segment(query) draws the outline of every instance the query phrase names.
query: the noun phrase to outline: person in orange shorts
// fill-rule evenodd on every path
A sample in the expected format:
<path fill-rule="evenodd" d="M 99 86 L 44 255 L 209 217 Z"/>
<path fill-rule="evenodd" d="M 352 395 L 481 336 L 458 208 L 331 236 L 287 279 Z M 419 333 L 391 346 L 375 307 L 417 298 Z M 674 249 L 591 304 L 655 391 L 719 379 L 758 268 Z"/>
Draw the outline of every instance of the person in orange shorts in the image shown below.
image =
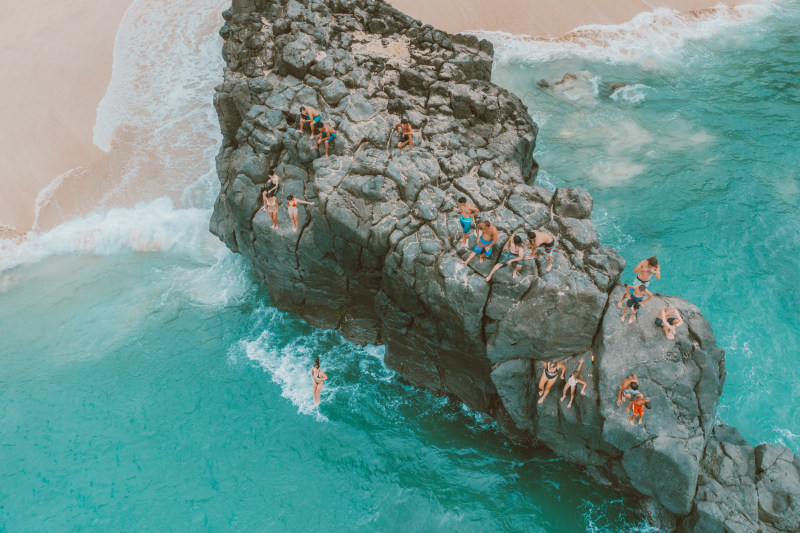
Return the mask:
<path fill-rule="evenodd" d="M 639 424 L 642 424 L 643 416 L 644 412 L 644 408 L 651 409 L 651 404 L 650 400 L 643 397 L 644 396 L 639 396 L 630 401 L 630 402 L 626 408 L 626 412 L 630 410 L 633 406 L 633 414 L 629 420 L 631 425 L 634 425 L 634 421 L 637 416 L 639 417 Z"/>

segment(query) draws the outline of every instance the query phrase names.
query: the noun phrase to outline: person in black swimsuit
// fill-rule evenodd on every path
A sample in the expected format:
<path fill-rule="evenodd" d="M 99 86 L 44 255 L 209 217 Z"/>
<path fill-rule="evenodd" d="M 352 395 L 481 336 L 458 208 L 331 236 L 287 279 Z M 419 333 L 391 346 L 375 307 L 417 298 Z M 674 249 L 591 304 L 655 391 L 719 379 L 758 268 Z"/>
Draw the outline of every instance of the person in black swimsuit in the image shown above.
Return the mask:
<path fill-rule="evenodd" d="M 566 368 L 562 363 L 553 361 L 542 362 L 544 368 L 538 386 L 540 399 L 537 402 L 541 404 L 548 395 L 551 388 L 558 377 L 559 369 L 561 373 L 561 379 L 563 380 L 565 376 Z"/>
<path fill-rule="evenodd" d="M 409 149 L 413 149 L 413 130 L 407 118 L 402 118 L 400 123 L 397 123 L 394 127 L 396 135 L 402 139 L 397 144 L 398 149 L 408 145 Z"/>
<path fill-rule="evenodd" d="M 313 385 L 314 404 L 317 405 L 320 403 L 320 396 L 321 390 L 324 384 L 324 381 L 328 379 L 328 377 L 320 368 L 319 356 L 317 357 L 311 370 L 311 374 Z"/>

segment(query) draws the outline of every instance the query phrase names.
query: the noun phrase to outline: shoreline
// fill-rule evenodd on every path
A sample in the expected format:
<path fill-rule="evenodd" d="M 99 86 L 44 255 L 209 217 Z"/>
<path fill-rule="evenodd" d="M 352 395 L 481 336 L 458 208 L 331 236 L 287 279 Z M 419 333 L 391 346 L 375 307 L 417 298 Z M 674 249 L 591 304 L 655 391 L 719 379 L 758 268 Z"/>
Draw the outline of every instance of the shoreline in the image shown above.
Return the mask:
<path fill-rule="evenodd" d="M 567 0 L 558 4 L 541 0 L 527 2 L 520 0 L 496 0 L 492 3 L 480 0 L 387 0 L 394 8 L 435 27 L 452 33 L 491 32 L 505 32 L 519 36 L 527 36 L 536 39 L 559 39 L 576 30 L 588 25 L 618 25 L 629 21 L 638 15 L 662 8 L 667 8 L 683 13 L 703 14 L 718 7 L 732 7 L 747 4 L 747 0 L 660 0 L 653 2 L 642 0 L 622 0 L 612 3 L 589 0 Z"/>

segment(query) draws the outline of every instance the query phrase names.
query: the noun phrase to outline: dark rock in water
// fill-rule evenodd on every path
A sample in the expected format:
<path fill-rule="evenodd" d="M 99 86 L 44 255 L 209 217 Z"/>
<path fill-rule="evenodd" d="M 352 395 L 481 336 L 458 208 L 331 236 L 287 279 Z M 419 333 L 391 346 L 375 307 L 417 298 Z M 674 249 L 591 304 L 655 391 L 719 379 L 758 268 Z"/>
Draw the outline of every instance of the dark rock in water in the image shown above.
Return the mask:
<path fill-rule="evenodd" d="M 637 489 L 680 518 L 682 529 L 704 531 L 791 530 L 798 515 L 798 458 L 779 446 L 752 448 L 732 429 L 716 424 L 716 409 L 725 375 L 723 355 L 699 310 L 684 300 L 657 295 L 634 325 L 622 324 L 615 304 L 622 292 L 617 280 L 626 263 L 617 253 L 599 242 L 592 217 L 593 198 L 583 189 L 560 188 L 553 193 L 534 184 L 537 167 L 533 154 L 538 129 L 520 99 L 490 82 L 493 46 L 472 36 L 446 34 L 410 18 L 380 0 L 235 0 L 223 18 L 225 77 L 214 96 L 224 141 L 216 161 L 221 187 L 209 228 L 234 251 L 246 256 L 267 285 L 273 304 L 321 328 L 336 328 L 354 342 L 386 344 L 386 362 L 417 386 L 452 396 L 495 417 L 503 431 L 517 439 L 542 444 L 617 483 Z M 550 231 L 558 239 L 549 273 L 544 253 L 524 262 L 517 279 L 509 266 L 497 272 L 490 283 L 484 281 L 506 241 L 531 229 Z M 480 219 L 493 221 L 500 235 L 490 260 L 462 264 L 470 250 L 458 247 L 462 234 L 455 208 L 461 195 L 480 208 Z M 279 198 L 292 194 L 315 204 L 300 207 L 299 230 L 294 232 L 285 213 L 280 212 L 280 229 L 274 231 L 258 195 L 271 167 L 282 177 Z M 560 378 L 540 405 L 538 387 L 545 360 L 563 361 L 569 374 L 585 359 L 581 372 L 588 389 L 567 409 Z M 338 133 L 327 159 L 313 149 L 307 133 L 296 133 L 298 108 L 314 106 Z M 631 425 L 624 406 L 615 405 L 619 382 L 637 372 L 641 391 L 653 402 L 641 425 Z M 687 321 L 671 342 L 653 322 L 658 307 L 673 302 Z M 415 127 L 414 150 L 397 150 L 393 127 L 403 116 Z"/>

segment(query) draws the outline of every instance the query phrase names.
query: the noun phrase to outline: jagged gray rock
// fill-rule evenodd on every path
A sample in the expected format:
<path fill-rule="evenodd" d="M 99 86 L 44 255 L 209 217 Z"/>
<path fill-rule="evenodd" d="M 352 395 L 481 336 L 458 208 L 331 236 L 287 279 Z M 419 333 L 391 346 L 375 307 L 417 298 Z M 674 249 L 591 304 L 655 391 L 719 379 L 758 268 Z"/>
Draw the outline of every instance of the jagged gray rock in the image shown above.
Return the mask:
<path fill-rule="evenodd" d="M 538 130 L 520 99 L 491 83 L 493 45 L 472 36 L 450 35 L 410 18 L 380 0 L 235 0 L 220 31 L 227 68 L 214 99 L 224 140 L 216 162 L 221 187 L 209 228 L 214 234 L 253 263 L 255 273 L 266 282 L 273 304 L 323 328 L 336 328 L 354 342 L 386 344 L 386 362 L 417 386 L 452 396 L 495 417 L 504 431 L 520 440 L 543 444 L 569 459 L 650 497 L 677 516 L 684 531 L 746 531 L 749 526 L 786 531 L 797 517 L 797 456 L 772 447 L 751 448 L 715 422 L 716 409 L 725 375 L 723 355 L 699 310 L 684 300 L 658 295 L 635 325 L 620 324 L 614 304 L 623 290 L 617 283 L 625 261 L 598 240 L 592 217 L 593 200 L 586 190 L 562 188 L 553 193 L 534 184 L 537 167 L 532 155 Z M 505 267 L 488 284 L 485 280 L 503 243 L 530 229 L 542 229 L 557 236 L 552 272 L 542 254 L 524 263 L 518 279 Z M 466 196 L 499 231 L 492 261 L 461 263 L 470 250 L 459 248 L 461 230 L 455 210 L 458 197 Z M 587 394 L 577 396 L 570 410 L 560 399 L 564 383 L 559 381 L 542 404 L 536 391 L 544 360 L 558 359 L 572 372 L 583 357 Z M 315 203 L 300 209 L 300 230 L 294 233 L 283 210 L 280 229 L 274 230 L 258 195 L 271 167 L 281 176 L 280 202 L 290 193 Z M 304 105 L 316 107 L 339 134 L 326 159 L 313 149 L 307 133 L 296 133 L 298 109 Z M 642 391 L 654 402 L 642 425 L 632 426 L 616 398 L 618 383 L 632 372 L 638 373 Z M 656 309 L 673 302 L 687 321 L 673 342 L 653 324 Z M 416 130 L 414 151 L 398 151 L 391 128 L 404 115 Z"/>

